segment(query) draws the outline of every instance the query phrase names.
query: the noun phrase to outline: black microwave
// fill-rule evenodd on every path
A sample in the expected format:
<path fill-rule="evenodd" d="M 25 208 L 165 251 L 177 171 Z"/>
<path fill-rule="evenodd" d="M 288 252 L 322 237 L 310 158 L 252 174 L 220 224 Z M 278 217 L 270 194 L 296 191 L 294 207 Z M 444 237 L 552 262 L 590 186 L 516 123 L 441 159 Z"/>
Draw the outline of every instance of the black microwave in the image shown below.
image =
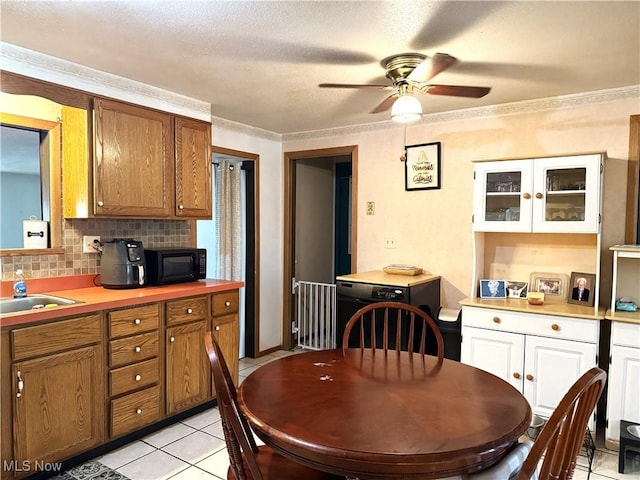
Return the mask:
<path fill-rule="evenodd" d="M 147 285 L 164 285 L 177 283 L 194 281 L 206 278 L 206 249 L 190 248 L 163 248 L 159 249 L 144 249 L 146 267 Z"/>

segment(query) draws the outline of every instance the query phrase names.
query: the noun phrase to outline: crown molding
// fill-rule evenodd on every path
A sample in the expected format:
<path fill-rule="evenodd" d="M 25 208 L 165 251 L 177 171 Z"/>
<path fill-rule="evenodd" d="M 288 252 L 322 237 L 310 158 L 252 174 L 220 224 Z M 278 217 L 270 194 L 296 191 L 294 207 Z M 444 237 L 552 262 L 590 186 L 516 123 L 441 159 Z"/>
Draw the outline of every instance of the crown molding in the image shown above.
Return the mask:
<path fill-rule="evenodd" d="M 211 104 L 139 82 L 88 67 L 38 52 L 30 50 L 4 42 L 0 42 L 0 65 L 3 70 L 67 86 L 96 94 L 118 99 L 180 115 L 211 122 Z"/>
<path fill-rule="evenodd" d="M 411 123 L 411 127 L 427 124 L 519 114 L 560 109 L 627 99 L 640 99 L 640 85 L 630 86 L 531 100 L 479 107 L 425 115 L 417 122 Z M 319 130 L 292 133 L 282 135 L 282 142 L 367 133 L 397 128 L 401 125 L 390 120 L 385 121 Z"/>
<path fill-rule="evenodd" d="M 211 115 L 211 120 L 215 136 L 215 128 L 223 128 L 223 129 L 264 139 L 278 142 L 282 142 L 283 138 L 283 135 L 278 133 L 229 120 Z"/>

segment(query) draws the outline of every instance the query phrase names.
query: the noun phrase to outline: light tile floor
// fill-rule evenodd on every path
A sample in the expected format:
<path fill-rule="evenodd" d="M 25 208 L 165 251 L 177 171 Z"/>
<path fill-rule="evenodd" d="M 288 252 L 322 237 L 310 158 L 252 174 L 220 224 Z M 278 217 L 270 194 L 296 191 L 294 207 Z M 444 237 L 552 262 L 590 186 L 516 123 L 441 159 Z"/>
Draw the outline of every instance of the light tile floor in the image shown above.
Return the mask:
<path fill-rule="evenodd" d="M 100 464 L 107 466 L 121 474 L 109 476 L 73 476 L 63 474 L 56 478 L 63 479 L 88 478 L 120 479 L 124 476 L 131 480 L 225 480 L 229 463 L 217 408 L 213 408 L 182 421 L 95 459 Z M 618 452 L 598 448 L 594 458 L 590 480 L 640 480 L 640 461 L 636 456 L 634 464 L 627 466 L 627 474 L 618 474 Z M 240 359 L 240 381 L 257 368 L 277 358 L 296 353 L 285 351 L 280 351 L 255 359 Z M 574 477 L 575 480 L 587 480 L 588 463 L 586 456 L 580 456 Z"/>

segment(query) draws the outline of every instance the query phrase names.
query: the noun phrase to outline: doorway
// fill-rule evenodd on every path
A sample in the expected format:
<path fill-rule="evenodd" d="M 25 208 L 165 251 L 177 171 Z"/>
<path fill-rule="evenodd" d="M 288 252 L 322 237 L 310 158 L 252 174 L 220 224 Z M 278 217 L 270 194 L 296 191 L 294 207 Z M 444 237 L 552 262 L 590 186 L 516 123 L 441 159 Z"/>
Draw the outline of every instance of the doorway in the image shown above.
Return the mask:
<path fill-rule="evenodd" d="M 328 281 L 334 283 L 336 275 L 354 272 L 356 268 L 357 208 L 357 146 L 346 146 L 324 149 L 293 152 L 285 152 L 284 179 L 285 183 L 284 202 L 284 257 L 283 276 L 284 280 L 283 317 L 283 348 L 290 349 L 295 345 L 294 331 L 296 315 L 296 300 L 294 290 L 295 279 L 300 280 Z M 305 274 L 313 278 L 302 278 Z M 323 267 L 313 267 L 314 263 Z"/>
<path fill-rule="evenodd" d="M 212 192 L 215 188 L 215 168 L 223 160 L 227 160 L 242 170 L 242 198 L 243 226 L 242 230 L 243 260 L 243 281 L 245 285 L 240 292 L 240 341 L 239 350 L 240 358 L 247 357 L 256 358 L 259 353 L 259 203 L 258 187 L 259 155 L 216 146 L 212 146 L 212 169 L 214 173 L 212 177 Z M 199 248 L 208 248 L 208 267 L 209 275 L 215 274 L 215 253 L 217 249 L 215 242 L 215 229 L 213 220 L 198 220 L 197 225 L 197 243 Z M 216 194 L 212 195 L 214 216 L 218 207 L 215 202 Z"/>

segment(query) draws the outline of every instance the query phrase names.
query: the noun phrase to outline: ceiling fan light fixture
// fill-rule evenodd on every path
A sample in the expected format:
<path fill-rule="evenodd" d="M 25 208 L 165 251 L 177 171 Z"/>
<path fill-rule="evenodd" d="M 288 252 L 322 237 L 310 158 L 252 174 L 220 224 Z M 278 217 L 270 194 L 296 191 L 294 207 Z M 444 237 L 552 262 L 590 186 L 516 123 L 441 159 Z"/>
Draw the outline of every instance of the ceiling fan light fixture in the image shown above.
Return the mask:
<path fill-rule="evenodd" d="M 422 115 L 422 106 L 419 100 L 415 97 L 409 94 L 403 94 L 398 97 L 394 103 L 391 110 L 391 119 L 396 122 L 405 123 L 416 121 L 420 119 Z"/>

